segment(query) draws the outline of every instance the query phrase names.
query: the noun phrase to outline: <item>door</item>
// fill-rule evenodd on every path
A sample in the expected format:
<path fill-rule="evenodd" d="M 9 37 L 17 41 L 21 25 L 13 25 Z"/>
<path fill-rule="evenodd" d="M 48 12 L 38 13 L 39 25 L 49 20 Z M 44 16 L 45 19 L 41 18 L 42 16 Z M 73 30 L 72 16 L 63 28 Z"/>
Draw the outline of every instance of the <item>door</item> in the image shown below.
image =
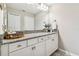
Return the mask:
<path fill-rule="evenodd" d="M 33 54 L 33 52 L 31 48 L 32 47 L 29 47 L 19 50 L 16 51 L 8 54 L 11 56 L 32 56 Z"/>
<path fill-rule="evenodd" d="M 46 55 L 45 50 L 46 52 L 45 48 L 46 50 L 45 46 L 45 42 L 42 42 L 40 43 L 35 46 L 34 55 L 37 56 L 45 56 Z"/>

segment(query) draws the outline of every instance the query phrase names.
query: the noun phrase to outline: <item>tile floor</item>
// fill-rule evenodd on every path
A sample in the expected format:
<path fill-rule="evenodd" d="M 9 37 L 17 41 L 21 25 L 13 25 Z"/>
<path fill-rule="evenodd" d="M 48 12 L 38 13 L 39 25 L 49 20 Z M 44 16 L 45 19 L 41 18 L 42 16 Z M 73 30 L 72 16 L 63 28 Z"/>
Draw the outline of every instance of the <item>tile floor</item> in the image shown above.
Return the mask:
<path fill-rule="evenodd" d="M 68 55 L 65 53 L 59 50 L 57 50 L 52 54 L 50 55 L 53 56 L 71 56 L 69 55 Z"/>

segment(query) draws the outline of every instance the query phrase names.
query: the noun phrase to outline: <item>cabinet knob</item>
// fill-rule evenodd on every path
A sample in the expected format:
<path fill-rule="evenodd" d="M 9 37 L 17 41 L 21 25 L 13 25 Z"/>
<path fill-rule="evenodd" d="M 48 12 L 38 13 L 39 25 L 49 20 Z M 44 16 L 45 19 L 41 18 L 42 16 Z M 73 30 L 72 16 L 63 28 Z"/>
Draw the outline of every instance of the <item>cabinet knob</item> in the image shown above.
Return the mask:
<path fill-rule="evenodd" d="M 51 40 L 54 41 L 54 39 Z"/>
<path fill-rule="evenodd" d="M 44 38 L 40 39 L 43 40 L 43 39 Z"/>
<path fill-rule="evenodd" d="M 49 38 L 49 37 L 48 36 L 48 38 Z"/>
<path fill-rule="evenodd" d="M 35 45 L 33 48 L 32 46 L 32 50 L 36 49 Z"/>
<path fill-rule="evenodd" d="M 18 48 L 22 46 L 23 45 L 17 45 Z"/>

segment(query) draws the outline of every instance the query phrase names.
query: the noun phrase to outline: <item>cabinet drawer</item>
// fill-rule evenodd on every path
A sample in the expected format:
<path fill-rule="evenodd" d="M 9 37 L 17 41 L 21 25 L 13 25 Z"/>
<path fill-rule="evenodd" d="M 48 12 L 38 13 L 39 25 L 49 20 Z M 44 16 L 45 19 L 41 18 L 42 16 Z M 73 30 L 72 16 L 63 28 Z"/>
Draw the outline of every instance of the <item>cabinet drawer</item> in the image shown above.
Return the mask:
<path fill-rule="evenodd" d="M 58 36 L 55 34 L 50 35 L 52 40 L 53 39 L 54 39 Z"/>
<path fill-rule="evenodd" d="M 22 42 L 18 42 L 10 44 L 9 45 L 9 52 L 10 52 L 23 48 L 27 46 L 27 41 L 20 41 Z"/>
<path fill-rule="evenodd" d="M 45 40 L 46 40 L 46 36 L 42 37 L 39 37 L 39 42 L 41 42 Z"/>
<path fill-rule="evenodd" d="M 38 43 L 38 38 L 36 38 L 28 40 L 28 46 Z"/>
<path fill-rule="evenodd" d="M 55 37 L 54 33 L 53 35 L 50 35 L 50 39 L 54 39 Z"/>
<path fill-rule="evenodd" d="M 46 40 L 50 39 L 50 35 L 49 34 L 46 38 Z"/>
<path fill-rule="evenodd" d="M 46 36 L 46 40 L 53 39 L 55 38 L 55 34 L 50 35 Z"/>

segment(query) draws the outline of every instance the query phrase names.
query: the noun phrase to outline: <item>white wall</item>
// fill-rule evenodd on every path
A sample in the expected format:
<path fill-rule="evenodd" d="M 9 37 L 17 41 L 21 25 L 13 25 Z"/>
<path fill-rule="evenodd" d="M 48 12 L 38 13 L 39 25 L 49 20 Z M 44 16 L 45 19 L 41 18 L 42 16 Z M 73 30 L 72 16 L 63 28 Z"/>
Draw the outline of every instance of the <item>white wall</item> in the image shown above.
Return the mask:
<path fill-rule="evenodd" d="M 59 48 L 61 48 L 69 51 L 70 52 L 74 53 L 79 55 L 79 45 L 78 47 L 79 43 L 79 4 L 69 4 L 65 3 L 67 4 L 54 4 L 52 8 L 51 6 L 52 10 L 52 12 L 54 16 L 52 17 L 55 18 L 57 21 L 58 27 L 60 36 L 59 43 Z"/>

